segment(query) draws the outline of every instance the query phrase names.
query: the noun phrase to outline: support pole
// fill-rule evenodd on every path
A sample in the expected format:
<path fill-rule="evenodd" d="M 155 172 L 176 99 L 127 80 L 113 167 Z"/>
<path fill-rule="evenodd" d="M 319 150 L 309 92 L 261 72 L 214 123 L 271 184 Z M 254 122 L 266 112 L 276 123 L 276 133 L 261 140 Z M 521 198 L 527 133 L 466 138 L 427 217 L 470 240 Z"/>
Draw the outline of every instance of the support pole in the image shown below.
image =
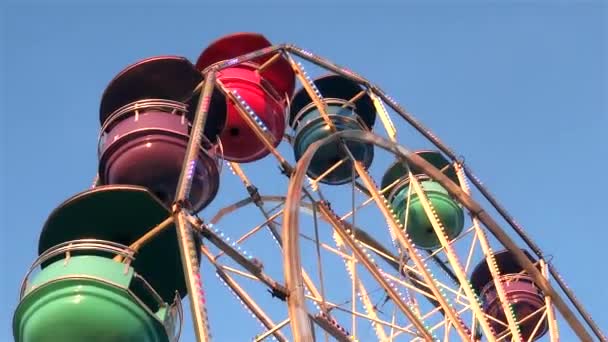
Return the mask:
<path fill-rule="evenodd" d="M 190 306 L 197 342 L 205 342 L 210 341 L 210 334 L 199 266 L 199 262 L 192 229 L 187 219 L 189 204 L 188 200 L 201 142 L 210 104 L 212 92 L 215 84 L 215 70 L 211 69 L 206 76 L 194 119 L 192 131 L 188 144 L 177 188 L 175 200 L 172 210 L 176 224 L 176 230 L 183 269 L 190 301 Z"/>

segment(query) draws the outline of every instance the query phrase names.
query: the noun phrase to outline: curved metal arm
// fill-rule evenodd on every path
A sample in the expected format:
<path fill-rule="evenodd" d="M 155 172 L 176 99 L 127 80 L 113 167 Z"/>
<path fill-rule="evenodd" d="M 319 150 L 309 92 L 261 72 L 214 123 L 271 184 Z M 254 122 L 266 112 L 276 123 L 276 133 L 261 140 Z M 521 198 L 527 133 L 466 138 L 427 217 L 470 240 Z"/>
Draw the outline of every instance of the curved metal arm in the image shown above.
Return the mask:
<path fill-rule="evenodd" d="M 478 203 L 465 193 L 462 189 L 439 170 L 422 158 L 414 153 L 397 144 L 368 132 L 341 131 L 314 143 L 309 148 L 309 152 L 319 148 L 319 147 L 339 139 L 344 139 L 373 144 L 385 150 L 393 153 L 406 162 L 410 163 L 421 170 L 443 186 L 446 190 L 483 223 L 488 230 L 513 254 L 518 263 L 532 277 L 539 288 L 554 301 L 554 304 L 579 338 L 584 341 L 592 341 L 591 337 L 587 331 L 571 309 L 536 267 L 508 235 L 503 230 L 498 224 Z M 294 184 L 290 182 L 290 192 Z"/>

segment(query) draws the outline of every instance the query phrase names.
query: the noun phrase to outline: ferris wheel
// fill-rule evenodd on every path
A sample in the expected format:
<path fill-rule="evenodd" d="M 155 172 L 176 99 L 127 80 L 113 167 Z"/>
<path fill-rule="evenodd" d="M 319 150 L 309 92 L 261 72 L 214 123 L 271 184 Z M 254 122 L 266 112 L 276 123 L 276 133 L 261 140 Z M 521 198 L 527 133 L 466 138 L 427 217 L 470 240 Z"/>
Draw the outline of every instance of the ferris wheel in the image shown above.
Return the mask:
<path fill-rule="evenodd" d="M 316 341 L 558 341 L 565 331 L 583 341 L 607 340 L 546 256 L 455 153 L 377 86 L 353 72 L 292 44 L 274 45 L 259 33 L 238 33 L 222 37 L 206 47 L 194 63 L 182 56 L 155 56 L 132 64 L 113 77 L 102 96 L 99 113 L 98 174 L 92 187 L 62 202 L 49 216 L 42 229 L 38 248 L 39 256 L 25 276 L 13 322 L 15 341 L 179 341 L 186 312 L 190 314 L 197 341 L 210 341 L 217 320 L 230 320 L 249 340 Z M 229 290 L 211 294 L 224 301 L 221 314 L 209 307 L 211 293 L 204 291 L 214 281 Z M 189 311 L 181 307 L 186 297 Z"/>

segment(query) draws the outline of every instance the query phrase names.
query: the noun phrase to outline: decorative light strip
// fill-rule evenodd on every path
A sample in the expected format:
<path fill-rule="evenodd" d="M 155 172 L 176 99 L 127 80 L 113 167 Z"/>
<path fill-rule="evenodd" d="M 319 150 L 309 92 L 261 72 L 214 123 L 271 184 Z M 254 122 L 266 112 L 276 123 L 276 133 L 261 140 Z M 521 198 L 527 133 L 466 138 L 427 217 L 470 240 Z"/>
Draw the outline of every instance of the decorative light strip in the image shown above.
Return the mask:
<path fill-rule="evenodd" d="M 206 226 L 222 239 L 222 240 L 233 248 L 235 249 L 247 259 L 252 261 L 255 259 L 252 255 L 242 248 L 240 244 L 238 244 L 236 240 L 231 241 L 231 238 L 225 234 L 213 224 L 209 222 Z"/>
<path fill-rule="evenodd" d="M 269 129 L 267 127 L 259 117 L 253 110 L 245 100 L 240 96 L 236 90 L 231 90 L 234 95 L 246 112 L 254 121 L 260 128 L 265 134 L 269 133 Z"/>

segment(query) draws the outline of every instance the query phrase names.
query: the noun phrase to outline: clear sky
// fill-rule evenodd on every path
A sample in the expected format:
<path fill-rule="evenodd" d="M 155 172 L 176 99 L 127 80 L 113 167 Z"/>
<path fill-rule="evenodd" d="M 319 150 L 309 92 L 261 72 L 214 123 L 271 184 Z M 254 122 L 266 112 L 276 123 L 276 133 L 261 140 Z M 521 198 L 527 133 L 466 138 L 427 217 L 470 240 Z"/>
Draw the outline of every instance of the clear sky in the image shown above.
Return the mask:
<path fill-rule="evenodd" d="M 108 81 L 127 64 L 152 55 L 175 54 L 195 59 L 202 48 L 219 36 L 238 31 L 261 32 L 275 42 L 292 42 L 348 67 L 377 83 L 466 159 L 468 163 L 547 254 L 552 255 L 554 263 L 602 328 L 608 327 L 608 295 L 605 259 L 608 227 L 606 220 L 608 184 L 605 177 L 608 119 L 608 7 L 601 1 L 505 1 L 423 2 L 349 2 L 232 1 L 206 6 L 180 1 L 162 4 L 157 1 L 136 2 L 90 1 L 87 5 L 64 1 L 46 2 L 29 1 L 0 4 L 0 256 L 0 341 L 12 341 L 11 321 L 21 279 L 36 257 L 38 234 L 47 216 L 61 201 L 89 187 L 97 168 L 98 107 L 100 96 Z M 238 329 L 231 329 L 229 320 L 213 319 L 216 341 L 240 340 Z M 240 190 L 237 200 L 245 195 L 238 185 L 222 184 L 221 198 Z M 188 324 L 183 341 L 194 340 Z"/>

